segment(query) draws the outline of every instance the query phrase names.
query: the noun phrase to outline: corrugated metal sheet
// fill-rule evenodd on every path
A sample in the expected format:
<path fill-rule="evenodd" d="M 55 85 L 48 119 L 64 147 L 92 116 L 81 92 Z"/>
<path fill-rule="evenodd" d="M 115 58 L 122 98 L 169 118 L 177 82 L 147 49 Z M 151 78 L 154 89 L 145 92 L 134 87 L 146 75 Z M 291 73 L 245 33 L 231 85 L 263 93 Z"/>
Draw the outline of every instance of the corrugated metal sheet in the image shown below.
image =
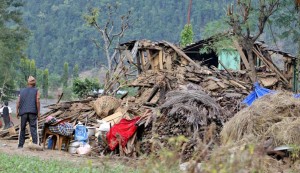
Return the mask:
<path fill-rule="evenodd" d="M 227 69 L 236 70 L 240 70 L 240 58 L 241 60 L 239 53 L 237 51 L 231 50 L 223 50 L 219 53 L 218 57 L 220 62 L 221 61 Z M 223 70 L 225 69 L 223 67 L 220 63 L 218 66 L 218 69 Z"/>

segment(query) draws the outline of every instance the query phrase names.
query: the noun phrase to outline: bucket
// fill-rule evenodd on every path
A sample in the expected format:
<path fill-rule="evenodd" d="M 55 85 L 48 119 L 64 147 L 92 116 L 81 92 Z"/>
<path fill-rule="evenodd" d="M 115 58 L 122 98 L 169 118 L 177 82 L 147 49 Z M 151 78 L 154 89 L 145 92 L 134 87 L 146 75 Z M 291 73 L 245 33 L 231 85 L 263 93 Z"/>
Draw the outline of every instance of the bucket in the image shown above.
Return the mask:
<path fill-rule="evenodd" d="M 48 143 L 47 147 L 48 149 L 52 149 L 53 144 L 53 140 L 52 137 L 48 139 Z"/>
<path fill-rule="evenodd" d="M 94 136 L 96 132 L 96 128 L 94 127 L 87 127 L 88 131 L 88 135 L 89 137 Z"/>
<path fill-rule="evenodd" d="M 71 141 L 68 149 L 68 152 L 71 154 L 75 154 L 77 149 L 78 147 L 79 149 L 80 145 L 84 144 L 81 142 L 76 141 L 72 141 L 72 143 Z"/>

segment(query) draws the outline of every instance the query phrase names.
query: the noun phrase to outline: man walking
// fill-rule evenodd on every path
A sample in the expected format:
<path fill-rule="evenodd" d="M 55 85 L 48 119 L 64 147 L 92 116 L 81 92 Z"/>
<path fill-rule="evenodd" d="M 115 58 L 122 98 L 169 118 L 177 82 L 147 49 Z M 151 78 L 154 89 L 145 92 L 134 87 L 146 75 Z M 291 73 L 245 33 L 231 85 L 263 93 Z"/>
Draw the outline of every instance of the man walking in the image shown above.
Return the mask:
<path fill-rule="evenodd" d="M 4 123 L 5 124 L 4 129 L 6 129 L 10 128 L 11 124 L 11 118 L 10 120 L 11 116 L 12 110 L 8 105 L 8 103 L 9 102 L 5 101 L 5 106 L 0 109 L 0 111 L 2 115 Z"/>
<path fill-rule="evenodd" d="M 23 148 L 23 146 L 25 142 L 25 134 L 26 126 L 27 122 L 29 122 L 30 130 L 33 144 L 38 144 L 39 140 L 38 135 L 38 124 L 37 122 L 39 118 L 40 120 L 40 95 L 38 91 L 39 90 L 35 88 L 36 82 L 35 78 L 31 76 L 29 76 L 28 81 L 28 86 L 20 91 L 20 93 L 16 106 L 16 110 L 17 118 L 21 118 L 21 126 L 19 132 L 19 141 L 18 148 Z"/>

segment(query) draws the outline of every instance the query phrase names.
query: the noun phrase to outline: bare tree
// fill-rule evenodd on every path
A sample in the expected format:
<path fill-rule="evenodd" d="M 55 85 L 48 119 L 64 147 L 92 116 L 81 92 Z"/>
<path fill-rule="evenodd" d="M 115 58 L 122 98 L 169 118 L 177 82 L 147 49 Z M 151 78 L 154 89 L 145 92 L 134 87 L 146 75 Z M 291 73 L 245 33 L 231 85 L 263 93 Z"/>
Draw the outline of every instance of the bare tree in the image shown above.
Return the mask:
<path fill-rule="evenodd" d="M 233 5 L 229 6 L 228 9 L 227 14 L 229 17 L 228 23 L 232 28 L 233 33 L 237 36 L 238 41 L 241 46 L 244 47 L 248 57 L 251 74 L 250 76 L 253 83 L 256 81 L 256 75 L 255 64 L 253 56 L 253 50 L 255 41 L 259 38 L 264 31 L 265 25 L 270 17 L 278 8 L 282 0 L 261 0 L 253 2 L 252 0 L 237 0 L 236 5 L 236 10 Z M 253 19 L 254 13 L 258 13 L 256 19 L 254 20 L 256 25 L 253 25 L 250 20 Z"/>
<path fill-rule="evenodd" d="M 119 49 L 120 41 L 131 24 L 130 18 L 131 16 L 131 11 L 127 11 L 125 14 L 118 16 L 119 3 L 113 5 L 109 4 L 103 9 L 94 8 L 90 10 L 89 14 L 85 15 L 85 19 L 89 25 L 93 27 L 97 30 L 99 34 L 101 39 L 92 39 L 94 43 L 98 48 L 102 49 L 106 57 L 107 63 L 107 70 L 106 77 L 104 85 L 104 90 L 103 94 L 114 94 L 119 88 L 123 86 L 120 81 L 122 80 L 122 76 L 126 73 L 128 69 L 124 66 L 123 60 L 124 62 L 124 56 L 121 55 Z"/>
<path fill-rule="evenodd" d="M 124 15 L 117 16 L 117 11 L 119 7 L 117 3 L 113 5 L 109 4 L 108 3 L 105 9 L 94 8 L 90 10 L 89 14 L 85 15 L 85 19 L 89 25 L 95 28 L 99 33 L 102 40 L 93 39 L 93 41 L 97 47 L 103 50 L 106 57 L 107 63 L 108 75 L 110 77 L 118 63 L 116 56 L 118 52 L 117 48 L 126 31 L 129 28 L 130 24 L 131 11 L 127 11 Z M 117 21 L 119 28 L 115 28 Z"/>

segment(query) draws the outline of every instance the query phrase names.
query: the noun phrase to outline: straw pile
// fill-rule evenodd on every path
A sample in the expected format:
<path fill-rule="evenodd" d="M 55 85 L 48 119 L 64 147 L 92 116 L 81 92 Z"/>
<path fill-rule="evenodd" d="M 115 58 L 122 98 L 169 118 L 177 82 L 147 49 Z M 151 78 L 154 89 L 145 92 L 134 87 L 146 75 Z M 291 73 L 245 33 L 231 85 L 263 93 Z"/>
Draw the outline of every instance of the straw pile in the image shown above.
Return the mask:
<path fill-rule="evenodd" d="M 229 121 L 225 125 L 221 132 L 221 139 L 223 144 L 227 144 L 231 142 L 236 142 L 242 140 L 248 141 L 251 140 L 257 140 L 262 142 L 268 139 L 271 139 L 273 147 L 280 145 L 294 144 L 299 145 L 300 143 L 300 100 L 293 97 L 291 93 L 283 92 L 278 93 L 264 96 L 264 97 L 256 101 L 249 107 L 244 109 L 239 112 Z"/>

